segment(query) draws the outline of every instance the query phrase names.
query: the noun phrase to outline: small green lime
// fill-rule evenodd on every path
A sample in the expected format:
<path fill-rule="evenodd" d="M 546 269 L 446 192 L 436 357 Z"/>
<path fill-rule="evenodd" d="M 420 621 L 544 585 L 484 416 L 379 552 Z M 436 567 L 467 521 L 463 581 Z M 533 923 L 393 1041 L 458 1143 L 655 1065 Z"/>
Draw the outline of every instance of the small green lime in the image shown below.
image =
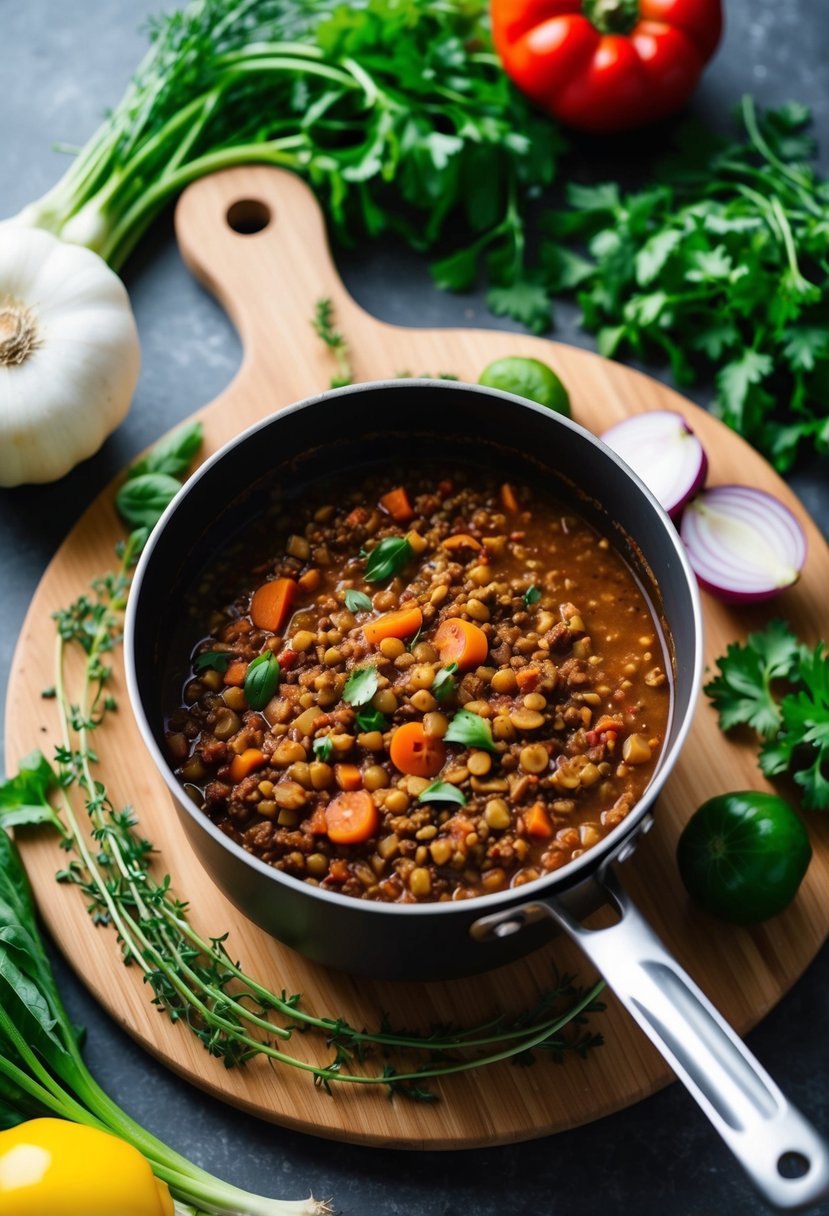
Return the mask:
<path fill-rule="evenodd" d="M 530 357 L 508 356 L 494 361 L 487 366 L 479 377 L 479 384 L 511 393 L 529 399 L 569 418 L 571 413 L 569 395 L 563 383 L 551 368 L 539 360 Z"/>

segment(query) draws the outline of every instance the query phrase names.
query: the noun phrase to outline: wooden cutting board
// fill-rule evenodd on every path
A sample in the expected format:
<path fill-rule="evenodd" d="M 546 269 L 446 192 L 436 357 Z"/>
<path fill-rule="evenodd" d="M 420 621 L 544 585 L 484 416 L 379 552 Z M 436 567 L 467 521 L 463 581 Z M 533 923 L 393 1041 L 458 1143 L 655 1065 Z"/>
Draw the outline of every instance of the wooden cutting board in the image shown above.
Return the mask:
<path fill-rule="evenodd" d="M 366 314 L 347 294 L 331 262 L 320 212 L 310 191 L 295 176 L 265 167 L 230 170 L 190 187 L 178 205 L 175 230 L 189 269 L 220 299 L 241 334 L 246 357 L 234 383 L 202 413 L 207 454 L 256 419 L 325 387 L 336 368 L 310 324 L 316 301 L 328 296 L 351 346 L 357 380 L 446 371 L 474 381 L 490 359 L 506 354 L 530 354 L 550 363 L 569 387 L 575 419 L 598 432 L 631 413 L 652 408 L 678 409 L 697 432 L 710 453 L 710 482 L 742 481 L 768 489 L 792 507 L 808 532 L 809 557 L 802 581 L 767 608 L 732 610 L 705 597 L 708 662 L 772 615 L 786 616 L 803 638 L 814 642 L 825 627 L 829 556 L 822 538 L 793 495 L 758 454 L 726 428 L 662 384 L 594 354 L 541 339 L 491 331 L 406 329 L 384 324 Z M 303 1072 L 258 1061 L 231 1072 L 207 1054 L 193 1034 L 158 1013 L 136 968 L 124 969 L 113 929 L 93 927 L 78 889 L 56 884 L 53 874 L 66 860 L 48 833 L 20 835 L 20 844 L 44 920 L 79 975 L 110 1013 L 156 1057 L 206 1091 L 275 1122 L 334 1138 L 396 1147 L 446 1149 L 527 1139 L 587 1122 L 638 1100 L 670 1080 L 670 1072 L 612 997 L 592 1022 L 606 1037 L 606 1046 L 558 1067 L 543 1059 L 530 1069 L 502 1064 L 445 1080 L 436 1106 L 389 1101 L 382 1089 L 342 1086 L 326 1097 Z M 428 1027 L 434 1022 L 475 1023 L 500 1010 L 516 1013 L 531 1006 L 556 969 L 592 981 L 591 968 L 573 945 L 563 939 L 508 968 L 468 980 L 424 985 L 371 982 L 315 967 L 253 926 L 221 896 L 187 846 L 162 781 L 155 776 L 126 703 L 121 658 L 116 656 L 113 689 L 122 707 L 96 737 L 101 772 L 116 806 L 131 804 L 160 853 L 156 868 L 170 873 L 174 891 L 190 900 L 192 921 L 205 937 L 229 931 L 228 952 L 273 991 L 301 992 L 306 1009 L 372 1028 L 385 1011 L 396 1025 Z M 765 788 L 752 743 L 724 739 L 703 697 L 687 745 L 658 807 L 657 826 L 622 870 L 625 884 L 682 962 L 741 1033 L 761 1019 L 808 965 L 829 931 L 829 815 L 807 819 L 815 855 L 798 899 L 785 914 L 755 929 L 717 925 L 688 906 L 673 860 L 677 834 L 702 800 L 730 788 Z M 96 500 L 63 544 L 39 585 L 20 638 L 9 688 L 6 733 L 10 769 L 35 746 L 49 754 L 58 737 L 53 704 L 38 694 L 53 682 L 53 611 L 73 601 L 92 579 L 113 566 L 113 548 L 122 531 L 114 512 L 113 486 Z M 300 1057 L 325 1062 L 325 1046 L 305 1035 L 292 1044 Z"/>

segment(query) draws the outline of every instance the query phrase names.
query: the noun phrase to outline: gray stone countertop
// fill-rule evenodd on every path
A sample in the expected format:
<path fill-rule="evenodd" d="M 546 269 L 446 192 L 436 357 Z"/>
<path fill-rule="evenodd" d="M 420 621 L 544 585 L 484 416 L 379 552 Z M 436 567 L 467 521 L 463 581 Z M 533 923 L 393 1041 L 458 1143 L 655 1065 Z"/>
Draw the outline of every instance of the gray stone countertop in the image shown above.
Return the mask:
<path fill-rule="evenodd" d="M 624 1111 L 559 1135 L 514 1146 L 440 1154 L 361 1148 L 325 1141 L 268 1125 L 207 1097 L 153 1061 L 100 1009 L 62 959 L 55 957 L 58 978 L 70 1015 L 87 1028 L 86 1057 L 99 1082 L 136 1118 L 180 1151 L 227 1180 L 265 1194 L 334 1196 L 336 1210 L 348 1216 L 449 1216 L 473 1212 L 480 1216 L 587 1216 L 596 1212 L 683 1216 L 758 1216 L 768 1210 L 679 1084 Z M 30 598 L 49 560 L 76 518 L 121 467 L 165 430 L 217 395 L 239 366 L 240 345 L 225 315 L 190 277 L 181 263 L 167 218 L 158 222 L 124 270 L 142 342 L 143 370 L 130 416 L 98 454 L 55 485 L 0 493 L 0 680 L 4 688 L 14 646 Z M 65 164 L 51 142 L 84 143 L 104 109 L 118 100 L 145 44 L 139 26 L 148 14 L 173 5 L 138 2 L 35 0 L 21 6 L 0 0 L 0 215 L 11 214 L 51 186 Z M 694 112 L 718 125 L 744 92 L 752 92 L 763 106 L 794 98 L 813 107 L 825 171 L 829 161 L 829 8 L 821 0 L 727 0 L 727 33 L 693 103 Z M 829 1134 L 829 955 L 826 946 L 789 993 L 748 1037 L 749 1044 L 792 1101 Z M 491 317 L 479 295 L 449 296 L 434 290 L 423 259 L 394 245 L 380 244 L 337 256 L 348 289 L 369 312 L 397 324 L 517 327 Z M 829 482 L 826 462 L 810 461 L 789 479 L 822 528 L 829 534 Z M 630 182 L 644 181 L 658 149 L 644 136 L 624 143 L 618 157 Z M 558 309 L 556 338 L 590 347 L 593 341 L 578 329 L 575 311 Z M 611 151 L 598 173 L 587 145 L 582 154 L 586 176 L 617 172 Z M 691 396 L 706 405 L 711 392 L 702 386 Z"/>

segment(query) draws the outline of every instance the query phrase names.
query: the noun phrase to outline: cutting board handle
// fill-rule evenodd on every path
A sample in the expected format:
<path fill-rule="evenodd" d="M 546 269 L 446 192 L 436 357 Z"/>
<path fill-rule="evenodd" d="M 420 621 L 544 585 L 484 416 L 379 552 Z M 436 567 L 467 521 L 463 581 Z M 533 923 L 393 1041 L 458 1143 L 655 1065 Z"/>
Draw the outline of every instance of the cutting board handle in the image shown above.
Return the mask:
<path fill-rule="evenodd" d="M 175 210 L 175 229 L 183 260 L 195 277 L 217 297 L 239 332 L 244 350 L 243 365 L 229 392 L 233 395 L 253 389 L 261 396 L 266 386 L 286 382 L 308 383 L 308 366 L 320 365 L 319 388 L 325 388 L 332 373 L 331 356 L 311 327 L 317 301 L 327 298 L 332 301 L 336 325 L 351 334 L 367 325 L 380 326 L 353 301 L 341 282 L 330 253 L 323 216 L 311 190 L 294 173 L 266 166 L 243 166 L 225 170 L 192 183 L 183 193 Z M 263 402 L 263 414 L 271 412 Z"/>

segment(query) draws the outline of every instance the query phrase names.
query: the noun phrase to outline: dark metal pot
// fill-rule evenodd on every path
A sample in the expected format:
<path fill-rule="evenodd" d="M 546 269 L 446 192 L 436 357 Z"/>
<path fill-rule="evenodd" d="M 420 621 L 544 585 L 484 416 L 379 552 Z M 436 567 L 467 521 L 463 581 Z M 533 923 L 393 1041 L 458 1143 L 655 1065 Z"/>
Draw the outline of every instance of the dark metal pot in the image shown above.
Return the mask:
<path fill-rule="evenodd" d="M 781 1206 L 802 1206 L 829 1185 L 829 1167 L 822 1142 L 779 1092 L 709 1002 L 671 957 L 618 885 L 610 866 L 626 856 L 653 821 L 652 810 L 690 728 L 702 667 L 702 621 L 696 585 L 674 526 L 646 488 L 611 451 L 583 428 L 530 402 L 478 386 L 443 381 L 401 380 L 357 385 L 301 402 L 247 429 L 202 466 L 167 510 L 145 549 L 131 589 L 125 640 L 128 685 L 137 721 L 157 767 L 166 781 L 189 840 L 212 879 L 249 918 L 280 940 L 319 963 L 359 974 L 413 980 L 461 977 L 495 967 L 527 954 L 562 929 L 576 939 L 686 1084 L 766 1195 Z M 170 624 L 179 618 L 185 591 L 240 527 L 267 507 L 275 483 L 283 488 L 393 463 L 442 471 L 459 462 L 499 470 L 506 480 L 540 476 L 616 542 L 665 621 L 674 681 L 673 704 L 667 739 L 650 787 L 630 815 L 601 842 L 557 872 L 516 889 L 459 902 L 401 905 L 356 900 L 303 883 L 268 866 L 223 835 L 186 796 L 167 763 L 163 748 L 163 697 L 175 663 Z M 609 901 L 620 917 L 609 929 L 589 931 L 579 921 L 585 912 Z M 809 1166 L 801 1177 L 784 1178 L 778 1163 L 786 1151 L 799 1153 Z"/>

